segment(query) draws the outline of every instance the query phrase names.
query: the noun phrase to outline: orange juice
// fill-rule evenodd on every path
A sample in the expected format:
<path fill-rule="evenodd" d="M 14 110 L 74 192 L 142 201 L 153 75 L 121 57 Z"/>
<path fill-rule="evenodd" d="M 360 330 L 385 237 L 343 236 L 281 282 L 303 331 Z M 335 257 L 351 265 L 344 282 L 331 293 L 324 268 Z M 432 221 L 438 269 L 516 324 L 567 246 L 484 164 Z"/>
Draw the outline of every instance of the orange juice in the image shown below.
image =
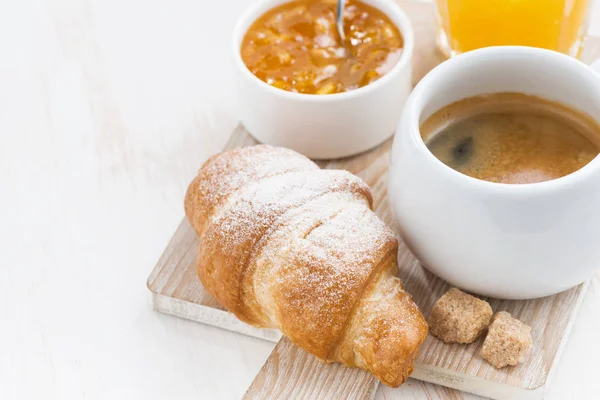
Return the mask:
<path fill-rule="evenodd" d="M 520 45 L 538 47 L 554 50 L 574 56 L 578 55 L 586 26 L 586 14 L 590 0 L 436 0 L 437 6 L 438 39 L 441 48 L 449 55 L 457 54 L 482 47 L 504 45 Z"/>

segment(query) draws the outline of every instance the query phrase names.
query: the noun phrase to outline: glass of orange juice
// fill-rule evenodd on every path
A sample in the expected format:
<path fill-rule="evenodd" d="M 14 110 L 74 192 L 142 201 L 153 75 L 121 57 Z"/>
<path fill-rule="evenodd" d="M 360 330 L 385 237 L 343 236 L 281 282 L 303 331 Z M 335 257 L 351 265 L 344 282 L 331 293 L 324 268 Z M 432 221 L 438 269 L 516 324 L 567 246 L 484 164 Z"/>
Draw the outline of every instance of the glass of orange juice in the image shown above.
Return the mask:
<path fill-rule="evenodd" d="M 439 47 L 448 57 L 482 47 L 505 45 L 518 45 L 538 47 L 558 51 L 576 57 L 580 54 L 584 35 L 587 31 L 588 11 L 592 0 L 436 0 L 436 15 L 438 42 Z"/>

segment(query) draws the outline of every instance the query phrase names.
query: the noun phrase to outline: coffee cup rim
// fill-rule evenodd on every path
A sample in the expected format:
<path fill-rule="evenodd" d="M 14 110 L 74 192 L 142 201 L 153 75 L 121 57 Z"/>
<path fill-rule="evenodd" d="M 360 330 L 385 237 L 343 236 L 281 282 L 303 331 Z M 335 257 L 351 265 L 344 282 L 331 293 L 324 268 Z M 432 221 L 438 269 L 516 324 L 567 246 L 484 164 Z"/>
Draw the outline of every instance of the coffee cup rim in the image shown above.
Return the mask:
<path fill-rule="evenodd" d="M 555 62 L 567 63 L 576 68 L 580 68 L 582 73 L 593 74 L 600 86 L 600 76 L 586 64 L 572 57 L 550 50 L 524 46 L 493 46 L 467 52 L 449 59 L 435 67 L 417 84 L 406 104 L 405 114 L 410 119 L 409 126 L 409 132 L 411 140 L 425 161 L 445 175 L 456 182 L 491 190 L 499 190 L 504 192 L 529 193 L 533 191 L 554 190 L 586 180 L 592 174 L 600 167 L 600 153 L 589 162 L 577 170 L 564 176 L 546 181 L 533 183 L 513 184 L 487 181 L 466 175 L 448 166 L 435 157 L 427 147 L 421 136 L 420 127 L 420 120 L 425 102 L 423 98 L 428 90 L 435 86 L 435 82 L 443 78 L 444 74 L 451 68 L 461 64 L 467 64 L 476 58 L 492 56 L 513 55 L 529 55 L 537 57 L 544 57 Z"/>

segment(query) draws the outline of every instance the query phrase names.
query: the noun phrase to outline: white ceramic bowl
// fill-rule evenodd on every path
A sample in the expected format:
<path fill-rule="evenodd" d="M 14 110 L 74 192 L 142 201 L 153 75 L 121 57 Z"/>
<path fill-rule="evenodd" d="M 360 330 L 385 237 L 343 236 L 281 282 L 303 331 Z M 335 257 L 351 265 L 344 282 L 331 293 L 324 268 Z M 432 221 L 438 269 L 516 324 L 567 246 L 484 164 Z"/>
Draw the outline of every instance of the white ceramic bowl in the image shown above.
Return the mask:
<path fill-rule="evenodd" d="M 449 60 L 435 68 L 417 85 L 406 104 L 394 141 L 389 176 L 389 194 L 390 204 L 406 243 L 427 268 L 451 284 L 479 294 L 501 298 L 522 299 L 551 295 L 574 286 L 590 278 L 600 268 L 600 156 L 570 175 L 542 183 L 514 185 L 487 182 L 464 175 L 445 165 L 429 152 L 420 135 L 419 126 L 422 121 L 444 106 L 461 99 L 485 93 L 504 92 L 518 92 L 536 95 L 565 104 L 588 114 L 600 121 L 600 79 L 593 69 L 574 59 L 553 51 L 522 47 L 494 47 L 469 52 Z"/>
<path fill-rule="evenodd" d="M 325 95 L 312 95 L 289 92 L 270 86 L 253 75 L 241 60 L 240 48 L 243 37 L 252 23 L 265 12 L 288 0 L 259 0 L 241 16 L 234 30 L 232 45 L 234 61 L 234 76 L 238 97 L 237 112 L 238 118 L 254 137 L 261 142 L 293 149 L 311 158 L 319 159 L 345 157 L 365 151 L 378 145 L 393 134 L 404 104 L 411 90 L 411 66 L 414 38 L 408 16 L 391 0 L 363 0 L 384 12 L 399 29 L 404 39 L 404 48 L 400 60 L 388 73 L 378 80 L 364 87 L 348 92 Z"/>

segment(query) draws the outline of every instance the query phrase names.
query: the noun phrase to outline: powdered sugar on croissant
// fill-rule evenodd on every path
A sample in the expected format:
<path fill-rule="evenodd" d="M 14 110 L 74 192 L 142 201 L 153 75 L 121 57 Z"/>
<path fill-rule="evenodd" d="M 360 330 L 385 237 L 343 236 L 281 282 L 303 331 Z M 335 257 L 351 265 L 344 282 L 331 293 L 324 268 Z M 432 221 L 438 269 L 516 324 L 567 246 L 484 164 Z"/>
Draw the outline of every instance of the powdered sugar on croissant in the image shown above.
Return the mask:
<path fill-rule="evenodd" d="M 326 361 L 337 362 L 366 369 L 390 386 L 399 386 L 412 371 L 414 359 L 427 334 L 427 325 L 421 313 L 397 277 L 397 241 L 393 234 L 371 210 L 372 197 L 368 186 L 357 177 L 345 171 L 321 169 L 306 157 L 287 149 L 262 145 L 234 150 L 216 155 L 206 162 L 188 189 L 185 202 L 186 215 L 199 236 L 201 244 L 198 257 L 198 274 L 205 288 L 240 319 L 256 326 L 278 328 L 296 344 Z"/>

